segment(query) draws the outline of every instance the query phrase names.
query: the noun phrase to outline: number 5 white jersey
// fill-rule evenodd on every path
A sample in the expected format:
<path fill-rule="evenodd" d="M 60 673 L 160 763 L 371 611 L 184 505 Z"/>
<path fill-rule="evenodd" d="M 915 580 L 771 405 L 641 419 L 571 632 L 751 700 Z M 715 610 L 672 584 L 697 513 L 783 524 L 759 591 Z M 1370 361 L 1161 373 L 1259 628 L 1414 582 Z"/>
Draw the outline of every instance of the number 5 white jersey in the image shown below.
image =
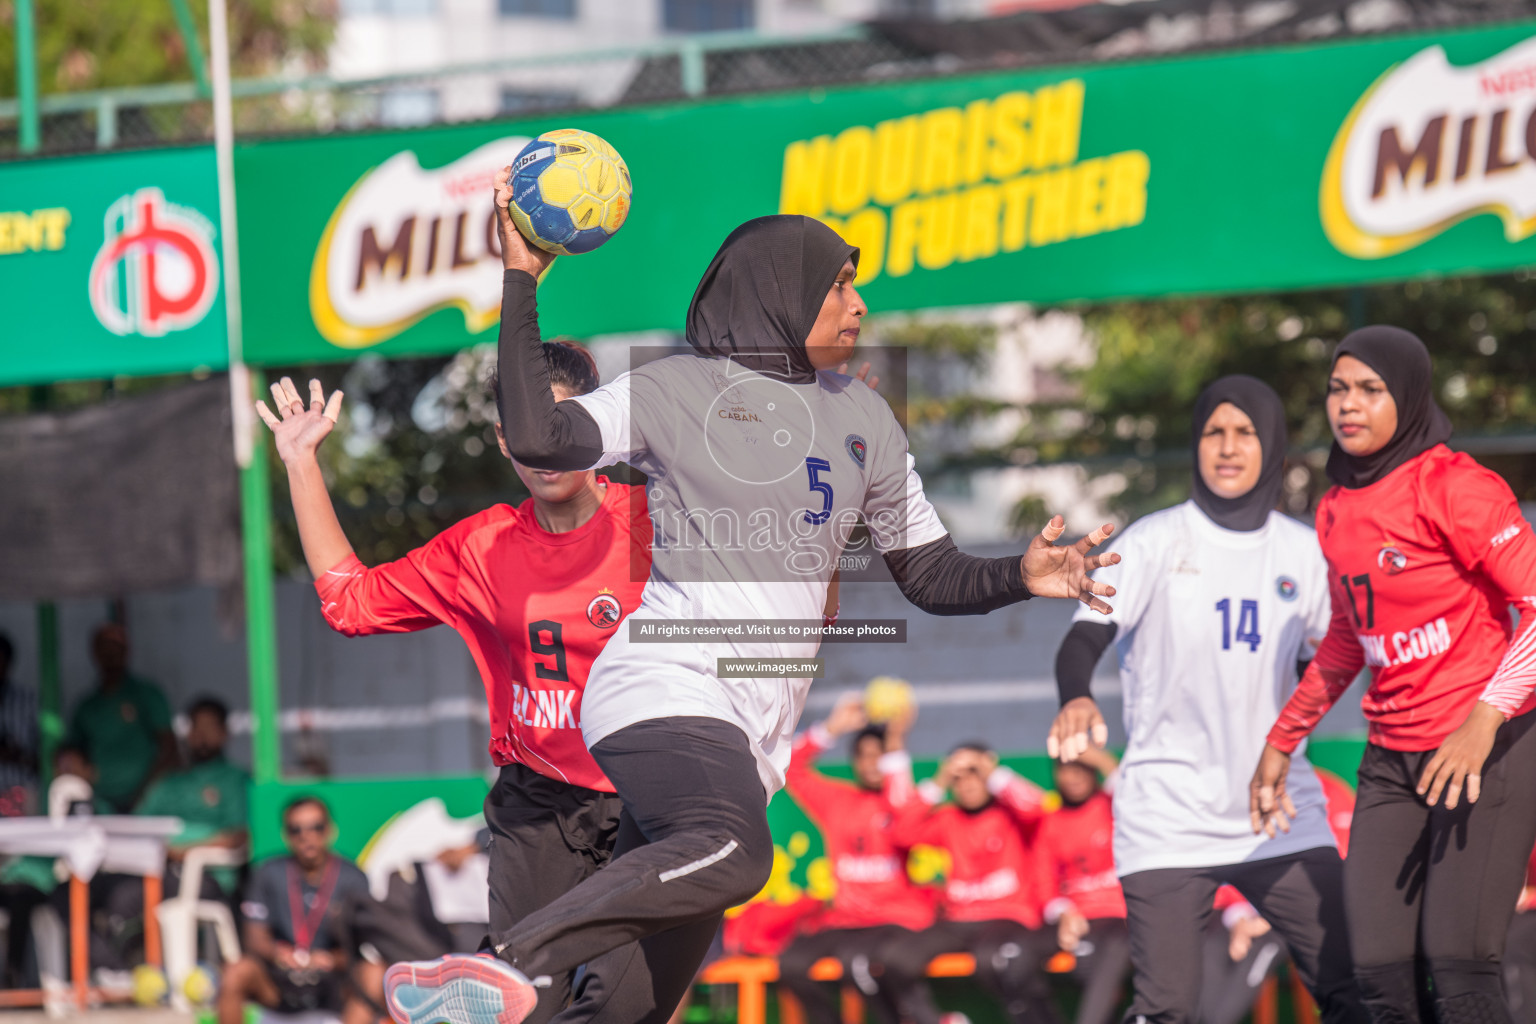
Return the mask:
<path fill-rule="evenodd" d="M 636 642 L 630 634 L 649 620 L 798 620 L 819 625 L 830 579 L 856 525 L 863 519 L 878 553 L 914 547 L 942 539 L 947 533 L 925 497 L 900 425 L 885 399 L 850 376 L 821 371 L 812 382 L 793 384 L 749 370 L 728 359 L 679 354 L 648 363 L 590 394 L 573 398 L 598 422 L 605 451 L 599 466 L 626 460 L 647 475 L 646 495 L 655 532 L 649 581 L 637 608 L 595 661 L 583 697 L 583 735 L 590 747 L 626 725 L 664 717 L 703 715 L 740 725 L 750 741 L 767 792 L 779 789 L 811 678 L 718 678 L 718 657 L 809 659 L 817 655 L 819 637 L 735 638 L 721 644 Z"/>
<path fill-rule="evenodd" d="M 1336 844 L 1329 829 L 1321 786 L 1301 750 L 1292 762 L 1287 787 L 1299 815 L 1290 832 L 1273 839 L 1251 832 L 1248 788 L 1268 732 L 1297 681 L 1296 660 L 1308 658 L 1330 622 L 1326 567 L 1314 530 L 1273 511 L 1259 531 L 1241 532 L 1220 528 L 1191 501 L 1138 519 L 1114 545 L 1124 561 L 1094 574 L 1117 589 L 1111 621 L 1117 625 L 1127 747 L 1114 800 L 1116 865 L 1121 876 L 1152 869 L 1202 867 L 1258 860 Z M 1076 619 L 1104 621 L 1083 607 Z"/>

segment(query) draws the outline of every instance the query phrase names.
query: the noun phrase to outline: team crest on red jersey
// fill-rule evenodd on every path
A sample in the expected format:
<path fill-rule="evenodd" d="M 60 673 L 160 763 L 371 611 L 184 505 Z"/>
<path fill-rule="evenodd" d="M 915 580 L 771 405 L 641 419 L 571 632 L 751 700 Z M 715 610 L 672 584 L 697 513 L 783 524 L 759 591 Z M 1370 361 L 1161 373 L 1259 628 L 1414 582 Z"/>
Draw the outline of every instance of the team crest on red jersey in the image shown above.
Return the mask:
<path fill-rule="evenodd" d="M 1389 575 L 1396 575 L 1405 569 L 1407 565 L 1406 555 L 1396 546 L 1384 545 L 1378 553 L 1377 559 L 1379 567 Z"/>
<path fill-rule="evenodd" d="M 587 608 L 587 616 L 591 624 L 600 629 L 607 629 L 615 627 L 623 615 L 622 606 L 612 592 L 604 590 L 592 599 Z"/>

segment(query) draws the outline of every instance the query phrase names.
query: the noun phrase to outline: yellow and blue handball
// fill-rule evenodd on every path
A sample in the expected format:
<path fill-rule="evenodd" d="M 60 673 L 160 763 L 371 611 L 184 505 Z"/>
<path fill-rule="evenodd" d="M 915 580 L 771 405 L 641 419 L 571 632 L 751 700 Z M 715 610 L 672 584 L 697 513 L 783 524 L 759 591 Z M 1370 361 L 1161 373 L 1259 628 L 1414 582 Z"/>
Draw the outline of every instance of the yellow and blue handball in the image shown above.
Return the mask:
<path fill-rule="evenodd" d="M 570 256 L 593 251 L 613 236 L 625 222 L 632 200 L 632 185 L 629 170 L 616 149 L 595 134 L 577 129 L 558 129 L 544 133 L 524 147 L 510 166 L 511 199 L 508 212 L 524 237 L 547 252 Z"/>
<path fill-rule="evenodd" d="M 873 723 L 884 723 L 908 713 L 915 701 L 913 689 L 907 681 L 892 676 L 877 676 L 869 681 L 865 689 L 864 706 L 866 717 Z"/>

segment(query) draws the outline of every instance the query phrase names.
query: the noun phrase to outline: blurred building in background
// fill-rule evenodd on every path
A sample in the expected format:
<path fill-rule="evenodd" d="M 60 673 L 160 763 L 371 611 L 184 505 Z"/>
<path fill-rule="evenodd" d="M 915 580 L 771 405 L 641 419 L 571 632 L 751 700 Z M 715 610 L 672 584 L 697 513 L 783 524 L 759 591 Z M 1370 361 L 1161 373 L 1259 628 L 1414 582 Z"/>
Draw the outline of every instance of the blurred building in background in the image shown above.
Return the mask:
<path fill-rule="evenodd" d="M 331 51 L 331 72 L 339 78 L 366 78 L 489 61 L 631 48 L 695 33 L 753 33 L 780 38 L 814 35 L 881 18 L 984 15 L 989 5 L 981 0 L 342 0 L 335 42 Z M 379 119 L 390 124 L 411 124 L 511 116 L 527 112 L 610 105 L 623 99 L 644 58 L 629 58 L 460 77 L 449 82 L 403 85 L 383 93 Z"/>
<path fill-rule="evenodd" d="M 1519 0 L 1119 0 L 1101 4 L 1082 0 L 341 0 L 329 71 L 340 81 L 370 80 L 420 72 L 422 79 L 380 88 L 371 119 L 390 126 L 482 119 L 661 98 L 678 87 L 677 59 L 657 67 L 641 53 L 615 53 L 707 34 L 754 35 L 791 44 L 785 52 L 734 53 L 729 66 L 712 67 L 708 91 L 735 91 L 1079 59 L 1113 59 L 1139 54 L 1336 37 L 1519 15 L 1528 5 Z M 535 67 L 474 71 L 475 65 L 549 59 Z M 580 54 L 585 59 L 561 62 L 559 56 Z"/>

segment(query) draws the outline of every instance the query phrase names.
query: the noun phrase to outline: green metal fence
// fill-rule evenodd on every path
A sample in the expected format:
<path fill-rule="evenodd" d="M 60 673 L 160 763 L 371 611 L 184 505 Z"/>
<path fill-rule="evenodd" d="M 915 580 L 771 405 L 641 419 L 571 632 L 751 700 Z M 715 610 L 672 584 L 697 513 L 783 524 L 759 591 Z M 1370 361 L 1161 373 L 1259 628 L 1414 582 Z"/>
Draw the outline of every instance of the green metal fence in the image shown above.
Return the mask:
<path fill-rule="evenodd" d="M 842 82 L 910 77 L 940 70 L 931 56 L 917 54 L 859 26 L 813 35 L 777 38 L 748 33 L 717 33 L 588 52 L 515 57 L 418 70 L 371 78 L 343 79 L 327 74 L 240 80 L 233 83 L 235 128 L 239 135 L 296 133 L 456 122 L 536 112 L 574 110 Z M 207 85 L 202 80 L 146 86 L 49 94 L 39 97 L 40 144 L 28 147 L 23 128 L 25 95 L 0 100 L 0 160 L 31 152 L 52 154 L 208 140 L 212 135 L 212 112 Z"/>

